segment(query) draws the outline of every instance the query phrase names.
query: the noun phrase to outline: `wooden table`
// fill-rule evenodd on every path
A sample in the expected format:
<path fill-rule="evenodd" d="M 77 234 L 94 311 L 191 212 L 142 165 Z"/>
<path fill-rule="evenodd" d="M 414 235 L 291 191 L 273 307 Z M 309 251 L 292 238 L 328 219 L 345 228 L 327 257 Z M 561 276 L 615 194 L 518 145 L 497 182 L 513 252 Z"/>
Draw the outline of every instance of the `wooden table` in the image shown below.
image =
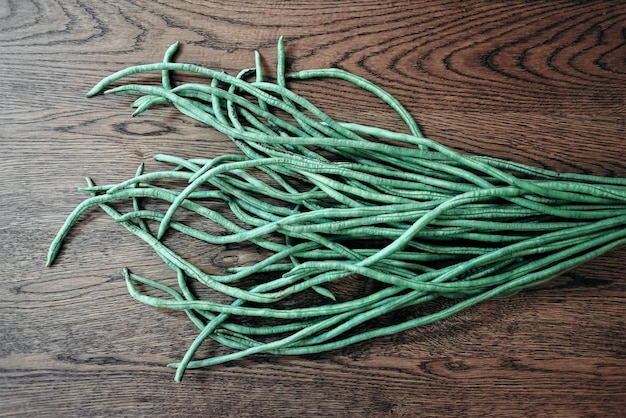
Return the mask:
<path fill-rule="evenodd" d="M 261 51 L 268 76 L 274 76 L 277 37 L 284 34 L 290 69 L 340 67 L 368 78 L 398 97 L 420 123 L 427 136 L 465 153 L 490 155 L 557 170 L 625 177 L 626 9 L 622 1 L 484 2 L 284 1 L 156 1 L 30 0 L 0 2 L 0 152 L 0 266 L 0 416 L 373 416 L 451 416 L 614 417 L 626 415 L 626 251 L 619 248 L 555 280 L 551 284 L 504 299 L 489 301 L 438 323 L 320 355 L 299 358 L 261 355 L 203 370 L 189 371 L 182 383 L 175 383 L 167 363 L 181 358 L 197 331 L 183 314 L 146 307 L 129 297 L 119 270 L 123 267 L 160 279 L 171 274 L 149 248 L 99 211 L 88 212 L 71 234 L 55 265 L 44 267 L 48 246 L 69 212 L 86 197 L 77 191 L 87 174 L 100 184 L 118 182 L 131 176 L 142 161 L 150 171 L 164 166 L 150 159 L 156 153 L 209 157 L 238 150 L 228 139 L 166 106 L 131 119 L 128 96 L 85 98 L 85 92 L 106 75 L 127 66 L 158 61 L 171 42 L 181 41 L 180 60 L 234 73 L 253 64 L 253 50 Z M 398 128 L 399 119 L 376 100 L 344 85 L 319 83 L 302 86 L 303 94 L 328 112 L 345 120 Z M 215 270 L 254 258 L 242 249 L 189 246 L 190 257 Z M 209 341 L 202 348 L 204 356 L 228 351 Z"/>

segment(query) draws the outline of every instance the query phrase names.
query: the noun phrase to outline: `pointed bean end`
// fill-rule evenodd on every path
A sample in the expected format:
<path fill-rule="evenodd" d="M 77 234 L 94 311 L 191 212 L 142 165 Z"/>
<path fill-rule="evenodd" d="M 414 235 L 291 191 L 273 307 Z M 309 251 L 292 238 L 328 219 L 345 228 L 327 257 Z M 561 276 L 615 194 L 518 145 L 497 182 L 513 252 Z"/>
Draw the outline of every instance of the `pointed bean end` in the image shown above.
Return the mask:
<path fill-rule="evenodd" d="M 171 56 L 170 57 L 178 51 L 180 45 L 180 41 L 176 41 L 168 47 L 166 51 L 167 55 Z"/>
<path fill-rule="evenodd" d="M 50 267 L 53 264 L 57 254 L 57 252 L 52 246 L 49 250 L 47 257 L 46 263 L 46 267 Z"/>
<path fill-rule="evenodd" d="M 171 364 L 173 365 L 175 364 L 177 368 L 175 375 L 174 380 L 179 383 L 181 382 L 186 369 L 187 368 L 183 367 L 183 363 L 177 363 L 179 364 L 173 363 Z"/>
<path fill-rule="evenodd" d="M 93 88 L 86 93 L 86 97 L 90 98 L 100 93 L 101 92 L 101 88 L 98 86 L 94 86 Z"/>
<path fill-rule="evenodd" d="M 158 241 L 161 241 L 163 237 L 165 234 L 167 228 L 165 224 L 163 223 L 162 222 L 156 236 L 156 237 Z"/>

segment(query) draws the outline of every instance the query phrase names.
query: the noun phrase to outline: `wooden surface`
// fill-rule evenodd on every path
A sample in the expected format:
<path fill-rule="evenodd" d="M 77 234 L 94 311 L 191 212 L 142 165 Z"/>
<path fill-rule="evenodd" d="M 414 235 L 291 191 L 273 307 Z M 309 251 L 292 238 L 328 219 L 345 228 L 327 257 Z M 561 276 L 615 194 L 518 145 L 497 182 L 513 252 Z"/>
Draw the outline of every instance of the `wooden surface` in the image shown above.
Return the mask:
<path fill-rule="evenodd" d="M 173 371 L 163 365 L 180 359 L 197 332 L 184 315 L 153 309 L 130 299 L 119 271 L 125 266 L 155 278 L 170 274 L 148 248 L 96 210 L 75 229 L 55 266 L 44 268 L 47 247 L 68 213 L 85 197 L 77 191 L 87 174 L 100 183 L 118 182 L 132 175 L 142 160 L 150 171 L 161 166 L 150 159 L 156 153 L 208 157 L 237 150 L 228 140 L 168 108 L 157 109 L 131 120 L 129 97 L 84 98 L 84 93 L 102 77 L 125 66 L 158 61 L 172 41 L 183 43 L 178 59 L 232 72 L 253 65 L 253 49 L 262 52 L 267 71 L 272 76 L 277 38 L 284 34 L 292 70 L 338 66 L 373 80 L 398 97 L 418 120 L 427 136 L 464 152 L 485 154 L 555 169 L 625 177 L 626 9 L 622 1 L 477 2 L 192 1 L 0 0 L 0 223 L 0 416 L 372 416 L 451 416 L 614 417 L 626 415 L 626 249 L 618 249 L 544 286 L 504 300 L 493 300 L 441 322 L 325 354 L 303 358 L 258 356 L 209 369 L 189 372 L 181 385 L 173 382 Z M 393 128 L 399 123 L 381 104 L 343 85 L 310 84 L 301 90 L 316 104 L 343 119 Z M 216 269 L 245 258 L 245 253 L 216 247 L 197 256 Z M 207 342 L 203 354 L 226 352 Z"/>

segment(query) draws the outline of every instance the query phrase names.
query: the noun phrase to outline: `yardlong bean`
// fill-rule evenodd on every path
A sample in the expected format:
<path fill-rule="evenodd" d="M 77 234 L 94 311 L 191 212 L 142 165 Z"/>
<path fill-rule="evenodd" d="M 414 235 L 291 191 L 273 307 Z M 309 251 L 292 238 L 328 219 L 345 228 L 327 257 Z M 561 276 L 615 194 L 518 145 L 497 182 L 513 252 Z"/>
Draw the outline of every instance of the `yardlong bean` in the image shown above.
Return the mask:
<path fill-rule="evenodd" d="M 123 274 L 129 294 L 138 301 L 156 307 L 183 311 L 199 330 L 182 360 L 169 366 L 177 368 L 175 379 L 180 380 L 188 368 L 206 367 L 261 352 L 290 355 L 316 353 L 437 321 L 491 298 L 508 296 L 557 276 L 626 242 L 626 179 L 557 172 L 491 157 L 464 155 L 424 136 L 414 118 L 395 97 L 366 79 L 338 68 L 287 72 L 283 40 L 279 40 L 275 81 L 265 77 L 259 53 L 254 54 L 254 65 L 233 76 L 203 66 L 172 62 L 180 44 L 172 44 L 158 63 L 129 67 L 102 79 L 88 94 L 140 94 L 132 104 L 135 117 L 158 105 L 171 105 L 182 113 L 228 136 L 242 153 L 187 157 L 159 154 L 153 158 L 171 168 L 146 173 L 143 163 L 128 180 L 96 187 L 90 179 L 83 191 L 91 195 L 72 211 L 51 244 L 47 264 L 53 264 L 69 231 L 87 210 L 98 207 L 150 247 L 175 274 L 178 290 L 124 269 Z M 403 133 L 336 119 L 290 88 L 294 82 L 312 79 L 334 79 L 344 81 L 380 99 L 404 123 Z M 227 246 L 245 244 L 262 254 L 261 260 L 226 268 L 220 273 L 194 264 L 166 241 L 181 235 L 195 238 L 199 244 Z M 234 350 L 231 354 L 194 360 L 199 346 L 209 338 Z M 128 77 L 155 71 L 161 72 L 161 85 L 112 85 Z M 410 316 L 395 323 L 363 328 L 377 318 L 403 308 Z M 410 308 L 440 298 L 455 300 L 416 316 Z M 206 78 L 207 83 L 174 83 L 173 75 L 192 73 Z M 142 291 L 146 287 L 159 292 L 159 297 Z M 153 235 L 151 224 L 159 224 Z"/>

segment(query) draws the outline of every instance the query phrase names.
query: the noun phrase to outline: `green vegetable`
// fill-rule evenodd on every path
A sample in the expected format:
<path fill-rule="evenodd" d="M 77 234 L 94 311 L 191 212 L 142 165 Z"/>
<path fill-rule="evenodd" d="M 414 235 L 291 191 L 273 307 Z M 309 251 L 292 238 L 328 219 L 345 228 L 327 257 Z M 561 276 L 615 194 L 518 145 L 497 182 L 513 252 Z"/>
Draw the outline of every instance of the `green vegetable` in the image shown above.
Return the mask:
<path fill-rule="evenodd" d="M 421 134 L 417 124 L 397 99 L 369 81 L 340 69 L 323 69 L 286 73 L 282 37 L 278 49 L 277 79 L 274 83 L 265 81 L 257 52 L 254 67 L 232 76 L 195 65 L 171 62 L 179 44 L 167 49 L 163 62 L 127 68 L 101 80 L 89 93 L 142 93 L 133 104 L 136 116 L 157 105 L 171 105 L 187 115 L 229 136 L 243 154 L 193 158 L 157 154 L 156 160 L 174 165 L 170 170 L 146 173 L 141 165 L 133 177 L 118 184 L 96 186 L 90 179 L 84 192 L 92 194 L 71 213 L 49 248 L 48 266 L 54 261 L 69 230 L 87 210 L 97 206 L 154 250 L 177 277 L 178 290 L 126 270 L 122 271 L 131 297 L 151 306 L 184 311 L 200 331 L 177 368 L 176 381 L 189 368 L 205 367 L 261 352 L 290 355 L 316 353 L 437 321 L 490 298 L 508 296 L 559 275 L 626 242 L 626 179 L 559 173 L 490 157 L 462 155 Z M 379 98 L 405 122 L 407 133 L 337 121 L 288 88 L 288 84 L 313 78 L 333 78 L 347 81 Z M 169 247 L 164 237 L 181 233 L 213 246 L 249 242 L 270 254 L 257 263 L 224 270 L 223 274 L 209 274 Z M 392 324 L 375 323 L 373 319 L 442 297 L 454 300 L 437 311 L 409 317 Z M 194 361 L 196 350 L 208 337 L 233 349 L 231 354 Z M 103 91 L 118 80 L 154 70 L 162 73 L 162 86 L 127 84 Z M 172 84 L 171 71 L 194 73 L 207 78 L 207 83 Z M 231 302 L 197 296 L 193 289 L 200 285 L 231 298 Z M 214 225 L 204 230 L 181 221 L 183 210 Z M 351 294 L 350 279 L 377 284 L 362 293 Z M 168 210 L 147 209 L 149 201 L 167 203 Z M 133 204 L 125 214 L 113 207 L 127 200 Z M 163 293 L 159 298 L 141 290 L 148 287 Z M 151 232 L 152 223 L 159 223 L 156 235 Z"/>

